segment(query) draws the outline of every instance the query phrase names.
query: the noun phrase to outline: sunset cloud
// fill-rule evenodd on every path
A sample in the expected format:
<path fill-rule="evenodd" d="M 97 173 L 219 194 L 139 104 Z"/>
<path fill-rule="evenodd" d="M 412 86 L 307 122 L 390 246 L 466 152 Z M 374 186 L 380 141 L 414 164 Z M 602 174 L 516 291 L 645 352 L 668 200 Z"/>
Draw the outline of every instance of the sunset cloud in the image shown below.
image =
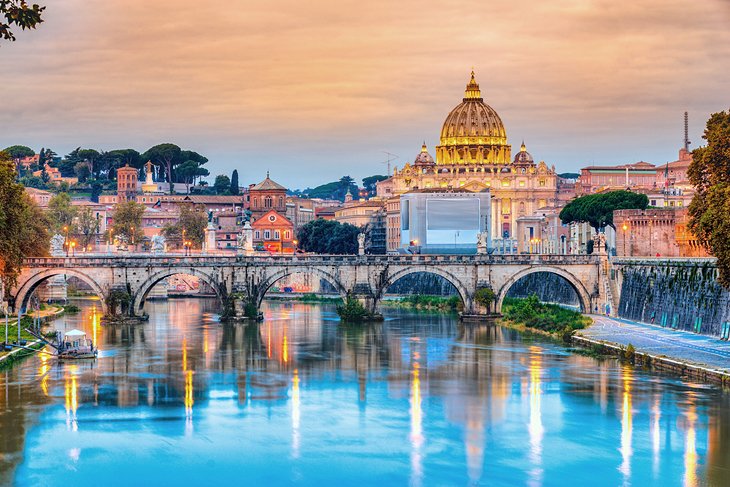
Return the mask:
<path fill-rule="evenodd" d="M 642 159 L 660 163 L 674 158 L 681 142 L 682 112 L 690 111 L 693 141 L 698 145 L 704 121 L 710 113 L 730 107 L 727 84 L 730 61 L 730 5 L 722 0 L 565 0 L 545 2 L 519 0 L 428 2 L 292 1 L 288 0 L 208 2 L 180 0 L 106 0 L 102 2 L 48 0 L 46 21 L 37 31 L 19 34 L 17 43 L 0 46 L 5 99 L 0 117 L 0 145 L 19 143 L 66 153 L 78 145 L 107 149 L 130 146 L 140 150 L 167 140 L 208 155 L 212 175 L 238 168 L 244 181 L 261 180 L 267 167 L 278 181 L 292 187 L 303 187 L 348 174 L 358 178 L 383 171 L 384 149 L 411 160 L 424 138 L 432 148 L 448 111 L 460 101 L 470 68 L 474 65 L 485 99 L 503 117 L 512 146 L 525 139 L 532 154 L 566 172 L 590 163 L 623 163 Z"/>

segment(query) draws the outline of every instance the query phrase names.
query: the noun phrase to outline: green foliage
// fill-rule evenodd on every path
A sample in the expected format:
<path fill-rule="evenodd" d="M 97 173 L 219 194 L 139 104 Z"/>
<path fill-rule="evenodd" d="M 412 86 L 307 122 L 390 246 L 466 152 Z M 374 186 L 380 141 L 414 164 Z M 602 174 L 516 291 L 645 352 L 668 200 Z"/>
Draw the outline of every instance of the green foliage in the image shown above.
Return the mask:
<path fill-rule="evenodd" d="M 146 207 L 142 204 L 136 203 L 134 200 L 115 204 L 113 211 L 113 222 L 107 231 L 109 239 L 119 236 L 126 238 L 129 244 L 133 244 L 137 243 L 143 238 L 144 234 L 142 228 L 142 217 Z"/>
<path fill-rule="evenodd" d="M 448 297 L 417 294 L 406 296 L 395 302 L 397 305 L 411 308 L 422 309 L 440 310 L 445 311 L 458 311 L 462 306 L 461 298 L 458 296 L 452 296 Z M 387 305 L 391 303 L 391 301 L 384 301 L 383 304 Z"/>
<path fill-rule="evenodd" d="M 190 185 L 195 183 L 195 180 L 200 177 L 204 177 L 209 175 L 209 171 L 202 167 L 201 168 L 199 163 L 191 160 L 188 160 L 180 165 L 177 170 L 178 177 L 185 183 L 188 195 L 190 192 Z"/>
<path fill-rule="evenodd" d="M 81 249 L 86 248 L 93 244 L 94 244 L 100 229 L 100 222 L 90 207 L 84 207 L 78 214 L 76 230 L 80 238 Z"/>
<path fill-rule="evenodd" d="M 77 215 L 77 210 L 71 203 L 71 197 L 67 192 L 62 192 L 55 195 L 49 200 L 47 213 L 51 226 L 52 232 L 62 234 L 65 236 L 75 233 L 75 219 Z"/>
<path fill-rule="evenodd" d="M 543 331 L 563 336 L 570 335 L 573 331 L 584 328 L 590 324 L 591 320 L 580 313 L 557 305 L 541 303 L 535 294 L 523 299 L 515 298 L 505 298 L 502 307 L 502 313 L 507 320 Z"/>
<path fill-rule="evenodd" d="M 217 195 L 225 195 L 229 194 L 231 186 L 231 181 L 229 177 L 225 175 L 217 175 L 214 183 L 213 187 Z"/>
<path fill-rule="evenodd" d="M 633 344 L 629 343 L 626 349 L 623 350 L 623 358 L 628 361 L 632 363 L 635 361 L 636 352 L 635 348 Z"/>
<path fill-rule="evenodd" d="M 646 195 L 623 190 L 592 194 L 579 197 L 573 200 L 564 207 L 560 213 L 561 222 L 565 224 L 576 222 L 587 222 L 597 231 L 608 225 L 614 228 L 613 221 L 613 211 L 621 209 L 646 209 L 648 205 L 648 199 Z"/>
<path fill-rule="evenodd" d="M 559 177 L 565 179 L 577 179 L 581 176 L 580 175 L 579 173 L 562 173 L 558 174 Z"/>
<path fill-rule="evenodd" d="M 351 296 L 348 296 L 343 304 L 337 305 L 336 310 L 342 321 L 346 322 L 357 323 L 367 320 L 371 315 L 359 301 Z"/>
<path fill-rule="evenodd" d="M 347 223 L 343 224 L 337 221 L 318 219 L 307 223 L 298 232 L 299 247 L 308 252 L 327 254 L 350 255 L 356 254 L 358 250 L 357 236 L 360 232 L 359 228 Z"/>
<path fill-rule="evenodd" d="M 375 175 L 367 177 L 362 179 L 363 183 L 363 187 L 367 190 L 369 196 L 375 196 L 377 189 L 377 182 L 382 181 L 389 178 L 388 176 L 382 175 Z"/>
<path fill-rule="evenodd" d="M 44 256 L 48 254 L 49 245 L 48 222 L 45 215 L 30 198 L 26 193 L 22 185 L 15 182 L 15 170 L 8 154 L 0 151 L 0 274 L 7 289 L 11 288 L 15 283 L 24 258 L 34 256 Z"/>
<path fill-rule="evenodd" d="M 63 306 L 64 312 L 68 314 L 76 314 L 80 312 L 81 310 L 79 307 L 73 304 L 71 304 Z"/>
<path fill-rule="evenodd" d="M 688 178 L 696 190 L 689 208 L 689 228 L 698 239 L 717 259 L 717 265 L 719 273 L 718 282 L 726 288 L 730 288 L 730 110 L 712 114 L 707 123 L 703 137 L 707 142 L 707 146 L 695 149 L 692 154 L 693 159 L 688 169 Z"/>
<path fill-rule="evenodd" d="M 335 199 L 343 202 L 348 191 L 349 191 L 355 200 L 359 199 L 359 193 L 358 188 L 353 179 L 349 176 L 344 176 L 338 181 L 332 182 L 321 185 L 313 189 L 308 189 L 305 192 L 309 198 Z"/>
<path fill-rule="evenodd" d="M 110 315 L 116 315 L 119 308 L 121 307 L 121 311 L 123 314 L 128 307 L 131 302 L 131 296 L 128 292 L 116 289 L 110 292 L 106 299 L 106 300 Z"/>
<path fill-rule="evenodd" d="M 19 27 L 23 30 L 28 29 L 34 29 L 38 24 L 43 23 L 42 14 L 46 7 L 36 4 L 28 5 L 25 0 L 0 0 L 0 38 L 6 40 L 15 41 L 15 36 L 12 30 L 13 26 Z"/>
<path fill-rule="evenodd" d="M 238 195 L 239 193 L 239 180 L 238 171 L 234 169 L 231 176 L 230 183 L 230 194 L 233 195 Z"/>
<path fill-rule="evenodd" d="M 480 305 L 487 308 L 491 313 L 493 303 L 497 300 L 497 296 L 491 287 L 482 287 L 476 290 L 474 297 L 475 301 Z"/>
<path fill-rule="evenodd" d="M 201 247 L 205 237 L 205 230 L 208 222 L 206 210 L 203 205 L 183 204 L 179 206 L 180 210 L 180 215 L 176 222 L 165 226 L 162 231 L 163 235 L 170 240 L 182 242 L 182 236 L 184 230 L 185 239 L 192 242 L 193 247 L 197 248 Z"/>
<path fill-rule="evenodd" d="M 251 319 L 255 319 L 258 318 L 259 311 L 257 307 L 253 302 L 249 301 L 247 301 L 244 306 L 244 316 Z"/>

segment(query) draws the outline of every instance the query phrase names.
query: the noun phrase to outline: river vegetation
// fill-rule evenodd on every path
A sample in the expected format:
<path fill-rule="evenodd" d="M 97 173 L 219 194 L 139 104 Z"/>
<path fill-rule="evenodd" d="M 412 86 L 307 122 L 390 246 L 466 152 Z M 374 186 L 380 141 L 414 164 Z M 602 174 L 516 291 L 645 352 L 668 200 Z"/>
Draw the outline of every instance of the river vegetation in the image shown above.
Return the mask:
<path fill-rule="evenodd" d="M 543 303 L 534 294 L 526 298 L 505 298 L 502 307 L 502 311 L 504 318 L 508 323 L 560 337 L 566 340 L 577 330 L 585 328 L 591 324 L 591 319 L 576 311 L 568 309 L 558 305 Z"/>
<path fill-rule="evenodd" d="M 451 312 L 459 311 L 463 306 L 459 296 L 452 296 L 448 297 L 417 294 L 414 294 L 397 299 L 380 301 L 382 306 L 397 307 L 422 310 L 433 310 Z"/>

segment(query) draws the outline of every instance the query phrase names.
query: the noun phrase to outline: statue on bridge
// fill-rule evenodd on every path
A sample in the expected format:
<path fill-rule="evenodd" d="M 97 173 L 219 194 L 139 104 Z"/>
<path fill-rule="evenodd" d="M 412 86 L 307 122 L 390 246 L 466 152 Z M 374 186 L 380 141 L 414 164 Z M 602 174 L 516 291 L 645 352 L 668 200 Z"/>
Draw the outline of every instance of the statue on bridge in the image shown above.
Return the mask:
<path fill-rule="evenodd" d="M 481 232 L 477 234 L 477 254 L 488 254 L 488 236 L 487 232 Z"/>
<path fill-rule="evenodd" d="M 50 250 L 51 256 L 56 257 L 61 257 L 65 255 L 64 245 L 65 243 L 65 237 L 59 234 L 55 234 L 50 241 Z"/>
<path fill-rule="evenodd" d="M 164 253 L 165 249 L 166 241 L 165 237 L 162 235 L 154 235 L 151 240 L 151 253 L 158 255 Z"/>
<path fill-rule="evenodd" d="M 365 255 L 365 239 L 366 237 L 364 233 L 360 233 L 357 235 L 358 245 L 358 255 Z"/>

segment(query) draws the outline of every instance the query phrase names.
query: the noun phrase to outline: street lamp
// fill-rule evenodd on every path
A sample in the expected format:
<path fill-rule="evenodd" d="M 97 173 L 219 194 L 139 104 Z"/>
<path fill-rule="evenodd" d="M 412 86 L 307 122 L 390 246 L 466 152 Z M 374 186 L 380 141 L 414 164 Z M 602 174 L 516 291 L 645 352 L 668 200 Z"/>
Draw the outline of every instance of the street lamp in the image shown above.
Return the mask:
<path fill-rule="evenodd" d="M 74 241 L 73 240 L 70 244 L 71 250 L 72 252 L 72 256 L 75 256 L 75 252 L 76 242 Z"/>
<path fill-rule="evenodd" d="M 623 252 L 624 256 L 626 256 L 626 240 L 628 227 L 626 223 L 624 223 L 622 227 L 624 233 Z"/>
<path fill-rule="evenodd" d="M 68 231 L 68 226 L 64 226 L 63 228 L 65 236 L 64 241 L 64 245 L 66 248 L 66 257 L 68 257 L 69 253 Z"/>

